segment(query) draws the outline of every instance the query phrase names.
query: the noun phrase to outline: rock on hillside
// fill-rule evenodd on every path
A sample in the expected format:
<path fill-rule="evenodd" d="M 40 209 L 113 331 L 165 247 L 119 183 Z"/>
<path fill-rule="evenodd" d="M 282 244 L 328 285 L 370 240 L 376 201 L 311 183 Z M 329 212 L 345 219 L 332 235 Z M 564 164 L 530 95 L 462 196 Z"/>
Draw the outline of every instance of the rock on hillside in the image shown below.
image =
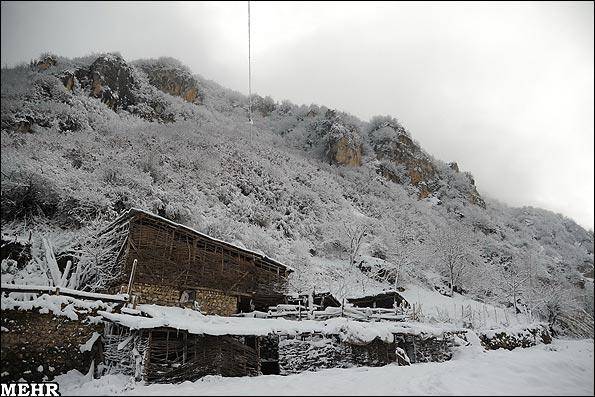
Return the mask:
<path fill-rule="evenodd" d="M 398 172 L 399 168 L 388 167 L 385 165 L 381 165 L 380 170 L 381 174 L 393 182 L 404 184 L 410 184 L 419 190 L 418 197 L 422 199 L 427 197 L 438 189 L 439 185 L 438 181 L 439 175 L 436 167 L 428 155 L 422 151 L 420 147 L 414 143 L 403 127 L 396 123 L 392 122 L 384 122 L 371 130 L 369 134 L 373 150 L 379 160 L 385 160 L 400 168 L 401 172 Z"/>
<path fill-rule="evenodd" d="M 183 98 L 187 102 L 199 104 L 203 102 L 203 94 L 201 93 L 197 82 L 189 70 L 178 62 L 170 58 L 162 58 L 155 60 L 136 61 L 134 64 L 147 74 L 149 83 L 166 93 Z"/>
<path fill-rule="evenodd" d="M 73 78 L 77 79 L 82 87 L 89 92 L 89 95 L 100 100 L 112 109 L 120 108 L 126 110 L 130 105 L 134 105 L 138 103 L 138 98 L 134 95 L 134 91 L 138 91 L 139 86 L 134 77 L 133 69 L 120 56 L 110 55 L 99 56 L 88 68 L 81 68 L 75 71 L 73 77 L 69 76 L 68 80 L 65 84 L 66 88 L 74 86 Z"/>
<path fill-rule="evenodd" d="M 141 68 L 127 62 L 118 54 L 112 53 L 73 59 L 64 58 L 53 55 L 46 55 L 28 65 L 3 70 L 2 95 L 2 129 L 20 132 L 32 132 L 55 128 L 64 132 L 99 128 L 98 123 L 103 123 L 110 119 L 133 116 L 149 121 L 172 122 L 196 117 L 197 106 L 202 102 L 198 83 L 183 66 L 170 63 L 155 72 L 147 74 Z M 171 98 L 168 94 L 179 95 L 180 99 Z"/>
<path fill-rule="evenodd" d="M 361 138 L 355 126 L 351 125 L 338 116 L 336 112 L 332 110 L 328 110 L 325 115 L 325 119 L 319 127 L 325 131 L 326 143 L 326 153 L 327 159 L 330 163 L 334 164 L 350 166 L 362 166 L 362 154 L 363 148 Z"/>

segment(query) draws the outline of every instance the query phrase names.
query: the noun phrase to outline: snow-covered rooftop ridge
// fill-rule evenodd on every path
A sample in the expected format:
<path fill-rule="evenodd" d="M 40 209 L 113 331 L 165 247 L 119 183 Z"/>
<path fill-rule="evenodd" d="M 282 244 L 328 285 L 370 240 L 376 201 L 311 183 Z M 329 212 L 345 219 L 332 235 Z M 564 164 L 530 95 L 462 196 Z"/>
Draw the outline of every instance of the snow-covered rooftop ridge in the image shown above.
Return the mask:
<path fill-rule="evenodd" d="M 284 268 L 291 272 L 296 270 L 292 267 L 280 262 L 262 253 L 242 247 L 213 237 L 198 231 L 188 226 L 177 223 L 171 220 L 145 210 L 136 207 L 132 207 L 113 222 L 112 225 L 118 223 L 122 220 L 132 217 L 136 214 L 141 213 L 167 223 L 174 227 L 181 228 L 214 242 L 229 246 L 255 256 L 263 260 Z M 112 226 L 110 225 L 107 229 L 108 229 Z"/>
<path fill-rule="evenodd" d="M 193 334 L 222 335 L 249 335 L 262 336 L 270 334 L 291 335 L 314 332 L 318 333 L 339 335 L 342 340 L 352 343 L 368 343 L 377 338 L 388 342 L 394 339 L 393 334 L 397 333 L 439 337 L 445 332 L 462 331 L 451 324 L 432 325 L 419 323 L 401 322 L 361 322 L 342 317 L 334 318 L 325 321 L 307 320 L 268 319 L 239 317 L 223 317 L 211 315 L 204 315 L 194 310 L 184 308 L 153 305 L 140 305 L 139 309 L 144 316 L 137 316 L 99 311 L 104 318 L 132 329 L 147 329 L 164 327 L 187 331 Z"/>

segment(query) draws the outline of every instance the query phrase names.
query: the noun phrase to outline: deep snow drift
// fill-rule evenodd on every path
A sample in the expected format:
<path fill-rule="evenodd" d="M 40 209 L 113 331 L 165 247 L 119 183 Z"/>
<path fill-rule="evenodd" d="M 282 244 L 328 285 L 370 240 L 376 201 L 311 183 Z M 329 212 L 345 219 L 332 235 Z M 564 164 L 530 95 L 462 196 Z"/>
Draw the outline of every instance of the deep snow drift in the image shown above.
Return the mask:
<path fill-rule="evenodd" d="M 554 340 L 551 345 L 539 345 L 535 347 L 510 351 L 502 350 L 485 352 L 476 346 L 461 348 L 451 362 L 416 364 L 405 368 L 392 365 L 376 368 L 331 369 L 288 376 L 271 375 L 258 377 L 226 378 L 215 376 L 208 376 L 197 381 L 178 384 L 156 384 L 147 386 L 130 382 L 128 377 L 121 375 L 109 375 L 99 379 L 90 380 L 76 370 L 57 377 L 62 395 L 110 395 L 114 394 L 135 395 L 334 395 L 519 395 L 594 395 L 593 340 Z"/>

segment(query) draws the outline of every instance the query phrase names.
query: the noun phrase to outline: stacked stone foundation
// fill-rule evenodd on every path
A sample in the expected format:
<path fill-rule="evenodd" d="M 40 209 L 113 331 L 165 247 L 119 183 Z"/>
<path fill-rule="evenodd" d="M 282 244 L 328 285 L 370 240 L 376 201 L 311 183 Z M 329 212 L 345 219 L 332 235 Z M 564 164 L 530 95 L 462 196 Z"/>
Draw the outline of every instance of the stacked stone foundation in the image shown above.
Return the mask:
<path fill-rule="evenodd" d="M 57 375 L 65 373 L 70 370 L 75 369 L 87 374 L 93 361 L 97 364 L 102 360 L 101 341 L 97 340 L 90 350 L 81 352 L 80 346 L 86 344 L 93 336 L 94 332 L 101 332 L 104 327 L 100 324 L 88 324 L 84 321 L 78 320 L 71 320 L 64 316 L 56 317 L 52 313 L 42 314 L 36 311 L 3 310 L 1 321 L 2 326 L 0 378 L 2 383 L 23 381 L 30 382 L 39 382 L 52 379 Z"/>

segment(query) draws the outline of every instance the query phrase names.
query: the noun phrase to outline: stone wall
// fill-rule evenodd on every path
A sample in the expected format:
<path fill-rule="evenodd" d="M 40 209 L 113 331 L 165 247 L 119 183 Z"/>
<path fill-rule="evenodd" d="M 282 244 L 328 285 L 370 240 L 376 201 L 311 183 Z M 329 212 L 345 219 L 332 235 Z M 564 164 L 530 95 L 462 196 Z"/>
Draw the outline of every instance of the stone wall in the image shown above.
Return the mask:
<path fill-rule="evenodd" d="M 237 312 L 237 298 L 234 296 L 229 296 L 220 291 L 207 289 L 196 289 L 196 301 L 200 307 L 200 311 L 205 314 L 214 314 L 222 316 L 229 316 Z"/>
<path fill-rule="evenodd" d="M 132 294 L 138 297 L 137 303 L 159 304 L 160 305 L 174 306 L 179 304 L 181 291 L 173 287 L 150 284 L 134 283 L 132 290 Z"/>
<path fill-rule="evenodd" d="M 395 348 L 394 343 L 387 343 L 377 340 L 365 345 L 354 345 L 341 341 L 337 335 L 329 335 L 313 334 L 294 337 L 286 336 L 281 336 L 279 342 L 279 366 L 280 374 L 284 375 L 330 368 L 344 368 L 364 366 L 382 366 L 396 361 Z"/>
<path fill-rule="evenodd" d="M 102 357 L 101 344 L 98 340 L 90 351 L 81 352 L 80 347 L 90 340 L 95 332 L 101 332 L 104 327 L 100 324 L 91 325 L 79 320 L 71 320 L 64 316 L 56 317 L 51 313 L 41 314 L 36 310 L 27 311 L 11 310 L 3 310 L 1 320 L 2 327 L 1 350 L 1 382 L 15 382 L 22 378 L 28 382 L 38 382 L 44 380 L 51 380 L 57 375 L 76 369 L 83 373 L 87 373 L 93 360 L 98 364 Z"/>
<path fill-rule="evenodd" d="M 441 362 L 446 361 L 452 358 L 451 343 L 447 337 L 442 337 L 402 334 L 395 334 L 395 341 L 397 346 L 405 351 L 411 363 L 436 362 Z"/>
<path fill-rule="evenodd" d="M 200 309 L 201 313 L 225 316 L 229 316 L 237 312 L 237 297 L 228 295 L 218 290 L 203 288 L 187 289 L 193 293 L 188 297 L 191 301 L 180 302 L 181 295 L 183 291 L 169 286 L 163 286 L 151 284 L 135 283 L 132 288 L 133 294 L 138 296 L 137 303 L 155 304 L 169 306 L 183 306 L 193 308 L 195 301 Z"/>
<path fill-rule="evenodd" d="M 517 330 L 507 330 L 493 331 L 479 334 L 479 337 L 483 346 L 489 350 L 496 350 L 500 348 L 512 350 L 518 347 L 522 347 L 524 348 L 534 346 L 540 343 L 550 344 L 552 340 L 549 330 L 546 326 L 535 326 Z"/>

